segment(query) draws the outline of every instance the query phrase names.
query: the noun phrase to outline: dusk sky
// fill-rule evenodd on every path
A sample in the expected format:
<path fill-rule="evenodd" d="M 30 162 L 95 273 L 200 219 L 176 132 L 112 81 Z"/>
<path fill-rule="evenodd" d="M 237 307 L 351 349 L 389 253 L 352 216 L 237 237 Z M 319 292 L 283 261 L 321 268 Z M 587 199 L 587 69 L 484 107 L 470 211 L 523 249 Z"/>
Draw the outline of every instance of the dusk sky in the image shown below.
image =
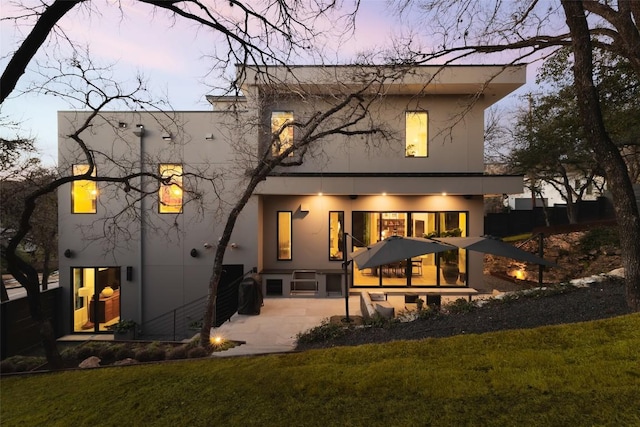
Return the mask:
<path fill-rule="evenodd" d="M 216 44 L 210 33 L 200 30 L 192 23 L 187 23 L 181 20 L 173 22 L 164 12 L 153 15 L 153 8 L 123 0 L 123 15 L 114 5 L 114 0 L 105 0 L 101 2 L 92 2 L 101 15 L 80 10 L 66 17 L 60 24 L 73 40 L 89 47 L 92 58 L 102 65 L 113 64 L 114 78 L 121 81 L 131 80 L 137 73 L 142 73 L 147 79 L 154 94 L 165 94 L 174 110 L 205 110 L 210 109 L 204 95 L 211 93 L 210 84 L 223 85 L 207 76 L 211 63 L 204 56 L 211 53 Z M 22 135 L 35 137 L 44 162 L 51 165 L 56 163 L 57 153 L 57 111 L 78 108 L 61 99 L 43 94 L 20 94 L 36 77 L 33 61 L 12 95 L 0 108 L 0 113 L 4 119 L 21 122 Z M 346 62 L 361 51 L 376 50 L 388 45 L 393 36 L 400 33 L 398 22 L 392 11 L 388 11 L 385 0 L 364 0 L 357 16 L 356 31 L 353 37 L 338 47 L 330 43 L 329 63 Z M 3 70 L 8 60 L 8 55 L 16 49 L 17 44 L 31 28 L 16 28 L 12 21 L 0 21 L 0 49 L 2 53 L 0 64 Z M 3 3 L 0 14 L 3 18 L 14 15 L 10 4 Z M 42 62 L 51 45 L 37 53 L 37 58 Z M 528 89 L 519 90 L 505 101 L 510 103 Z M 1 132 L 3 137 L 12 137 L 15 133 L 3 128 Z M 533 82 L 534 74 L 529 69 L 528 80 Z"/>

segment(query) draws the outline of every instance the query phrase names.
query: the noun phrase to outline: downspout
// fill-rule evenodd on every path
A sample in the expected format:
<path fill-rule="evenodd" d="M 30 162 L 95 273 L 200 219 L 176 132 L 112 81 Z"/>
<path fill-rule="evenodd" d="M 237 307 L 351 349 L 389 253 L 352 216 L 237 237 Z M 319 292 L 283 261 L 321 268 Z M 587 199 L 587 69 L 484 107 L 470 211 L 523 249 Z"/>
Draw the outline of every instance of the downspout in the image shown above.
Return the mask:
<path fill-rule="evenodd" d="M 145 199 L 144 194 L 140 201 L 140 227 L 139 250 L 138 255 L 139 259 L 138 264 L 138 276 L 139 280 L 138 293 L 138 318 L 136 322 L 141 325 L 143 321 L 143 304 L 142 300 L 143 292 L 143 277 L 144 255 L 145 225 Z M 143 174 L 145 170 L 144 153 L 144 136 L 145 132 L 144 125 L 140 124 L 137 124 L 134 133 L 139 139 L 140 170 Z M 142 175 L 140 179 L 140 187 L 143 192 L 145 188 L 144 181 L 144 175 Z"/>

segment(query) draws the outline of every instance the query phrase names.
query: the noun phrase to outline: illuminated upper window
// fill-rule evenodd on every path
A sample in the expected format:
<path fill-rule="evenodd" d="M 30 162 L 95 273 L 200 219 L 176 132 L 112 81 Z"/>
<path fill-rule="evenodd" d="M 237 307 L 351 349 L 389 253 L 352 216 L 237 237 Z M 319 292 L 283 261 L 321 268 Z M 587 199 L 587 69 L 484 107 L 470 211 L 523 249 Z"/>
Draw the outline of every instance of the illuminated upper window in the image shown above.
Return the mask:
<path fill-rule="evenodd" d="M 183 169 L 181 164 L 159 164 L 159 173 L 163 178 L 168 179 L 166 182 L 161 183 L 159 191 L 159 213 L 181 213 L 182 211 L 183 200 L 182 177 Z"/>
<path fill-rule="evenodd" d="M 97 195 L 98 197 L 97 184 L 95 181 L 87 180 L 78 180 L 72 182 L 71 190 L 72 192 L 72 213 L 97 213 Z M 89 169 L 89 165 L 85 164 L 72 165 L 72 173 L 74 176 L 86 174 Z M 96 170 L 95 165 L 91 176 L 96 176 Z"/>
<path fill-rule="evenodd" d="M 276 111 L 271 114 L 271 133 L 280 137 L 272 142 L 272 153 L 275 157 L 280 154 L 285 150 L 289 148 L 293 145 L 294 137 L 294 130 L 292 126 L 287 126 L 287 123 L 293 122 L 293 112 Z M 290 156 L 294 154 L 291 152 Z"/>
<path fill-rule="evenodd" d="M 406 136 L 405 157 L 428 157 L 428 112 L 406 112 Z"/>

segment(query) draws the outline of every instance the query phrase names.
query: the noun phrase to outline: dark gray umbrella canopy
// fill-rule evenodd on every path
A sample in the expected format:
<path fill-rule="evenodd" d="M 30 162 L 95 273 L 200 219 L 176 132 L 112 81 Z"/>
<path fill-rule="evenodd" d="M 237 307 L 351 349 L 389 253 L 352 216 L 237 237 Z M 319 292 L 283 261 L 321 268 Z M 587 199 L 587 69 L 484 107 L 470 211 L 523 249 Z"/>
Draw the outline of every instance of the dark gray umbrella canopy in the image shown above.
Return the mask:
<path fill-rule="evenodd" d="M 434 239 L 435 240 L 461 248 L 479 252 L 486 253 L 518 260 L 530 263 L 553 267 L 557 265 L 538 256 L 518 248 L 497 238 L 489 237 L 446 237 Z"/>
<path fill-rule="evenodd" d="M 415 237 L 392 236 L 370 246 L 351 253 L 350 256 L 355 262 L 360 270 L 367 268 L 375 267 L 392 263 L 408 259 L 416 256 L 456 249 L 453 246 L 428 239 Z"/>

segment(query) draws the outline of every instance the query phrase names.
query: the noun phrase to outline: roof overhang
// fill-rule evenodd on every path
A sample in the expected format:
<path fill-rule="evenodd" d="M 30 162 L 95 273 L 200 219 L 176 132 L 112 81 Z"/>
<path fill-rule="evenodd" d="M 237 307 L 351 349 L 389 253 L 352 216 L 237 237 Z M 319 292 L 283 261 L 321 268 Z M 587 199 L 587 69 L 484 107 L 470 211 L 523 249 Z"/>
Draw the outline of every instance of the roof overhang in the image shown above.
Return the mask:
<path fill-rule="evenodd" d="M 371 91 L 377 95 L 482 95 L 489 98 L 490 102 L 495 102 L 523 85 L 526 81 L 526 65 L 494 65 L 400 66 L 288 66 L 250 67 L 246 69 L 245 86 L 267 87 L 271 90 L 290 92 L 295 89 L 310 93 L 324 94 L 357 90 L 373 80 L 381 83 L 371 85 Z"/>
<path fill-rule="evenodd" d="M 320 193 L 327 195 L 379 195 L 383 193 L 399 195 L 427 195 L 431 194 L 470 195 L 520 194 L 524 187 L 522 175 L 494 175 L 472 174 L 452 174 L 356 174 L 339 176 L 333 175 L 329 176 L 307 175 L 270 176 L 256 188 L 255 194 L 264 195 L 312 195 Z"/>

